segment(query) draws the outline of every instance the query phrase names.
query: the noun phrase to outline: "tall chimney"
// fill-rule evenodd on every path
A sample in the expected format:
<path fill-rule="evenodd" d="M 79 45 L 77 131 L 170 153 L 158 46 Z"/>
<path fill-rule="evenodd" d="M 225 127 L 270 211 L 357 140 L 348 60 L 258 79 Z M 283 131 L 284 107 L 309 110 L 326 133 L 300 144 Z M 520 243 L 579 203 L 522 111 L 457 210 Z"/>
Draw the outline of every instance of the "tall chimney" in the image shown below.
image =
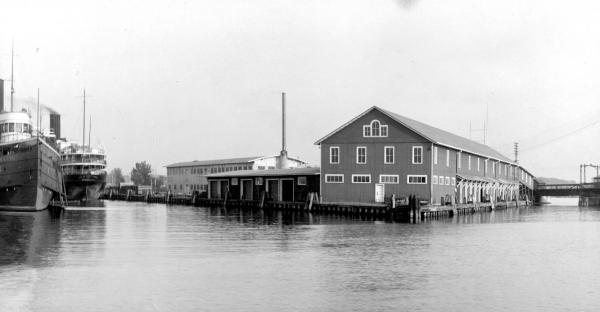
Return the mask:
<path fill-rule="evenodd" d="M 55 135 L 56 139 L 60 139 L 61 137 L 61 118 L 60 114 L 59 114 L 54 113 L 50 114 L 50 126 L 51 132 L 52 130 Z"/>
<path fill-rule="evenodd" d="M 287 167 L 287 160 L 286 139 L 286 115 L 285 104 L 286 106 L 285 99 L 285 93 L 286 92 L 282 93 L 282 150 L 281 150 L 277 168 L 280 169 L 286 169 Z"/>
<path fill-rule="evenodd" d="M 0 79 L 0 112 L 4 110 L 4 80 Z"/>

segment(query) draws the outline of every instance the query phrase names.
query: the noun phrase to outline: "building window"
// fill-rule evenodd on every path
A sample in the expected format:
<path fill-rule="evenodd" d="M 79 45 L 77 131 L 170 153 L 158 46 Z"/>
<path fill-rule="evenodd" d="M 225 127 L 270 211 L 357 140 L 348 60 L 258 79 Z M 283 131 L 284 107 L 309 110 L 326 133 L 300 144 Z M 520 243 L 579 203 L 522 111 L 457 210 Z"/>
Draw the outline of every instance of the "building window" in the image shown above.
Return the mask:
<path fill-rule="evenodd" d="M 456 179 L 457 178 L 453 177 L 451 179 L 451 185 L 454 186 L 456 185 Z"/>
<path fill-rule="evenodd" d="M 461 152 L 457 152 L 457 168 L 460 169 L 461 169 L 462 154 Z"/>
<path fill-rule="evenodd" d="M 325 177 L 326 178 L 325 181 L 327 183 L 344 183 L 344 175 L 342 174 L 326 174 Z"/>
<path fill-rule="evenodd" d="M 353 174 L 352 177 L 352 183 L 371 183 L 371 177 L 370 175 L 358 174 Z"/>
<path fill-rule="evenodd" d="M 333 164 L 339 164 L 339 147 L 330 147 L 330 163 Z"/>
<path fill-rule="evenodd" d="M 263 185 L 263 178 L 261 177 L 257 177 L 255 181 L 256 185 Z"/>
<path fill-rule="evenodd" d="M 481 158 L 477 157 L 477 170 L 479 173 L 480 169 L 480 159 Z"/>
<path fill-rule="evenodd" d="M 386 125 L 381 125 L 381 124 L 378 120 L 374 120 L 368 125 L 363 125 L 363 136 L 366 137 L 387 137 L 388 135 L 388 126 Z"/>
<path fill-rule="evenodd" d="M 423 147 L 421 146 L 413 146 L 412 149 L 412 163 L 415 164 L 422 164 L 423 162 Z"/>
<path fill-rule="evenodd" d="M 446 151 L 446 166 L 449 167 L 450 165 L 450 151 L 448 148 Z"/>
<path fill-rule="evenodd" d="M 364 125 L 363 128 L 363 136 L 366 137 L 371 137 L 371 127 L 368 125 Z"/>
<path fill-rule="evenodd" d="M 438 163 L 438 148 L 436 145 L 434 148 L 433 154 L 434 160 L 434 164 L 437 165 Z"/>
<path fill-rule="evenodd" d="M 425 175 L 407 175 L 407 183 L 410 184 L 427 184 L 427 176 Z"/>
<path fill-rule="evenodd" d="M 432 178 L 432 184 L 438 184 L 438 177 L 437 175 L 433 175 Z"/>
<path fill-rule="evenodd" d="M 492 162 L 492 174 L 495 175 L 495 173 L 496 163 L 494 162 Z"/>
<path fill-rule="evenodd" d="M 238 184 L 238 178 L 232 178 L 231 183 L 232 185 L 237 186 Z"/>
<path fill-rule="evenodd" d="M 357 147 L 356 152 L 357 150 L 356 163 L 359 164 L 366 164 L 367 162 L 367 148 L 365 147 Z"/>
<path fill-rule="evenodd" d="M 385 147 L 384 148 L 384 163 L 387 164 L 393 164 L 394 162 L 394 150 L 395 150 L 393 146 L 387 146 Z"/>
<path fill-rule="evenodd" d="M 390 184 L 398 184 L 399 182 L 399 175 L 380 175 L 379 179 L 379 183 Z"/>
<path fill-rule="evenodd" d="M 450 177 L 445 177 L 445 183 L 446 185 L 450 185 Z"/>
<path fill-rule="evenodd" d="M 302 176 L 298 177 L 298 179 L 297 184 L 300 185 L 306 185 L 307 183 L 307 178 L 305 176 Z"/>
<path fill-rule="evenodd" d="M 264 170 L 267 168 L 264 166 L 258 166 L 258 170 Z"/>

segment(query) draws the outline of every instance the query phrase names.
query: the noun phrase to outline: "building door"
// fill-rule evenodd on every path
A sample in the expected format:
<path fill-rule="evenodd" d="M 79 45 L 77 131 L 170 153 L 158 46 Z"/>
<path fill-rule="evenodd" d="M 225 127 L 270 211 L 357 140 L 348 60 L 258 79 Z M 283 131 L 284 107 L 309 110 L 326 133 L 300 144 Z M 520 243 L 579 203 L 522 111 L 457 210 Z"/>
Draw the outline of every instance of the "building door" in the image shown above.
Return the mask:
<path fill-rule="evenodd" d="M 375 202 L 380 203 L 384 202 L 385 192 L 385 184 L 375 184 Z"/>
<path fill-rule="evenodd" d="M 252 200 L 253 190 L 252 180 L 250 179 L 246 179 L 248 180 L 241 180 L 241 188 L 242 186 L 241 198 L 245 200 Z"/>
<path fill-rule="evenodd" d="M 290 201 L 288 202 L 294 201 L 294 181 L 291 179 L 282 179 L 281 182 L 281 189 L 282 201 Z"/>
<path fill-rule="evenodd" d="M 228 191 L 229 193 L 229 183 L 227 180 L 223 180 L 221 181 L 220 182 L 220 198 L 225 198 L 225 195 Z"/>
<path fill-rule="evenodd" d="M 219 182 L 217 181 L 212 181 L 208 182 L 210 183 L 210 198 L 217 199 L 215 198 L 219 198 Z"/>
<path fill-rule="evenodd" d="M 279 181 L 277 180 L 267 180 L 267 191 L 269 195 L 269 199 L 270 198 L 273 200 L 278 201 L 280 200 L 279 193 Z"/>

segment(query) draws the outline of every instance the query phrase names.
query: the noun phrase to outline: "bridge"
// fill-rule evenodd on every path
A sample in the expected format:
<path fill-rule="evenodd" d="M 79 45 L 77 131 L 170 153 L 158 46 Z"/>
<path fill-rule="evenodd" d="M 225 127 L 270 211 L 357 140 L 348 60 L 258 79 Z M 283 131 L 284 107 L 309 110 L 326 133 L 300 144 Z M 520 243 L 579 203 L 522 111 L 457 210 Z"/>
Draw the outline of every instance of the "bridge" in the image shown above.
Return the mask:
<path fill-rule="evenodd" d="M 584 196 L 588 197 L 593 196 L 600 196 L 600 183 L 580 183 L 578 184 L 537 184 L 534 189 L 534 196 L 538 197 L 545 196 L 560 197 L 560 196 L 564 197 L 571 196 L 569 197 Z"/>

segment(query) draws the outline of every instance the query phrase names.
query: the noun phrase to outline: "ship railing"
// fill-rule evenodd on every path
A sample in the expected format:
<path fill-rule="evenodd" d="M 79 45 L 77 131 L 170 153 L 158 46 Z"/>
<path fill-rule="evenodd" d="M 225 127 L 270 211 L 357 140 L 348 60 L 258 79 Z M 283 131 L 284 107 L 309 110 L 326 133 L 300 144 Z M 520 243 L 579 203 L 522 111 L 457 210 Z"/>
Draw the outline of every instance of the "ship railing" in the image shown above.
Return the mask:
<path fill-rule="evenodd" d="M 62 159 L 62 163 L 65 164 L 74 163 L 72 162 L 81 163 L 91 163 L 102 164 L 106 165 L 107 164 L 106 160 L 102 159 Z"/>

